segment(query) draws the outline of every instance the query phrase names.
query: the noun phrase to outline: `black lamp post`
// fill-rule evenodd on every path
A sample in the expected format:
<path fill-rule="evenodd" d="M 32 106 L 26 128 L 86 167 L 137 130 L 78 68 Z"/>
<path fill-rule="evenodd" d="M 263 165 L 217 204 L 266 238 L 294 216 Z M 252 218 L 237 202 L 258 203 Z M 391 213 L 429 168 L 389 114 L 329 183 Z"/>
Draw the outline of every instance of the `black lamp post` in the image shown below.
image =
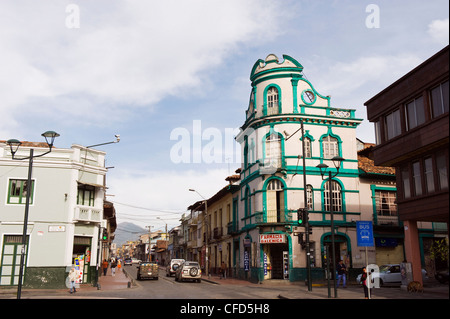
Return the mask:
<path fill-rule="evenodd" d="M 26 235 L 27 237 L 27 230 L 29 207 L 30 203 L 31 183 L 33 160 L 33 158 L 43 156 L 51 152 L 53 147 L 54 139 L 61 135 L 53 131 L 48 131 L 40 135 L 44 137 L 49 148 L 49 151 L 38 155 L 34 155 L 34 149 L 30 147 L 30 153 L 28 157 L 18 158 L 15 157 L 16 151 L 17 153 L 19 146 L 23 143 L 15 139 L 11 139 L 6 142 L 10 147 L 10 150 L 12 155 L 12 159 L 19 160 L 29 160 L 28 175 L 27 183 L 26 188 L 26 202 L 25 209 L 23 230 L 22 243 L 19 276 L 18 288 L 17 295 L 17 299 L 21 298 L 22 281 L 23 277 L 25 257 L 25 248 L 27 244 Z"/>
<path fill-rule="evenodd" d="M 329 186 L 329 199 L 330 215 L 331 231 L 332 253 L 332 265 L 333 277 L 334 293 L 334 297 L 337 298 L 336 275 L 335 245 L 335 239 L 334 235 L 335 231 L 334 226 L 333 201 L 332 194 L 332 179 L 338 175 L 342 161 L 346 160 L 340 156 L 336 156 L 331 159 L 336 169 L 336 172 L 333 176 L 331 170 L 328 171 L 328 179 L 324 178 L 328 165 L 322 163 L 316 166 L 320 169 L 321 177 L 322 175 L 322 180 L 328 180 Z M 329 259 L 327 255 L 327 263 Z M 328 296 L 330 298 L 330 292 Z"/>

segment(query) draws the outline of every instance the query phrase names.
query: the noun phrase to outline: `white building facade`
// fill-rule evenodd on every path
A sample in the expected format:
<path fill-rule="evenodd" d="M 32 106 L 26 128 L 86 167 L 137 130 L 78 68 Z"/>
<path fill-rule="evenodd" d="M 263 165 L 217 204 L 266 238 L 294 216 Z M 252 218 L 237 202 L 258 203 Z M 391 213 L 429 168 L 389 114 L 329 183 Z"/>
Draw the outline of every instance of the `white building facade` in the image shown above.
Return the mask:
<path fill-rule="evenodd" d="M 75 263 L 81 271 L 80 283 L 88 283 L 95 279 L 98 253 L 102 248 L 98 246 L 100 228 L 103 222 L 104 186 L 106 173 L 104 152 L 73 144 L 70 149 L 53 148 L 51 153 L 34 159 L 29 211 L 24 279 L 23 283 L 24 287 L 37 288 L 64 288 L 67 272 Z M 0 286 L 13 286 L 18 284 L 21 244 L 22 240 L 28 166 L 28 160 L 13 160 L 8 146 L 4 142 L 0 145 Z M 36 156 L 49 150 L 44 143 L 34 143 L 24 142 L 15 156 L 19 158 L 28 156 L 31 146 Z"/>
<path fill-rule="evenodd" d="M 361 183 L 358 161 L 356 129 L 362 120 L 355 117 L 355 110 L 332 107 L 330 96 L 322 95 L 303 75 L 303 66 L 290 56 L 284 55 L 282 62 L 273 53 L 264 60 L 258 60 L 252 68 L 250 78 L 252 87 L 245 121 L 236 139 L 241 145 L 242 160 L 240 190 L 234 197 L 233 208 L 233 227 L 237 230 L 233 245 L 236 276 L 257 281 L 272 279 L 302 280 L 306 279 L 306 253 L 297 234 L 304 231 L 304 227 L 297 227 L 297 209 L 308 208 L 311 228 L 310 241 L 312 274 L 313 278 L 323 278 L 325 265 L 324 253 L 326 247 L 331 245 L 329 183 L 322 178 L 318 164 L 326 164 L 334 175 L 336 170 L 331 159 L 335 156 L 344 157 L 338 175 L 332 179 L 332 202 L 334 214 L 336 260 L 343 259 L 349 268 L 362 267 L 366 260 L 356 244 L 355 222 L 359 220 L 373 220 L 375 200 L 369 194 L 378 187 L 395 192 L 395 185 L 387 175 L 385 181 L 382 173 L 379 178 Z M 300 121 L 304 122 L 304 137 L 305 153 L 302 152 L 302 138 Z M 303 181 L 303 155 L 305 159 L 306 186 Z M 375 261 L 375 248 L 369 252 L 369 259 Z"/>

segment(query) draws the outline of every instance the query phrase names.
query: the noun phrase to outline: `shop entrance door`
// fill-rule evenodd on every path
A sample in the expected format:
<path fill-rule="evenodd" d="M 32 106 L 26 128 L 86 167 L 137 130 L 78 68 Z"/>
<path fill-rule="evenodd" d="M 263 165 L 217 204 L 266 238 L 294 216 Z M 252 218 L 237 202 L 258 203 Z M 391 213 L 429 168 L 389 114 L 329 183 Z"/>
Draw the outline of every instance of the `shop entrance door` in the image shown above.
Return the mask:
<path fill-rule="evenodd" d="M 270 275 L 268 279 L 285 279 L 284 272 L 284 258 L 287 258 L 283 254 L 283 252 L 289 251 L 289 244 L 267 244 L 268 248 L 268 256 L 267 258 L 270 263 L 269 264 Z"/>
<path fill-rule="evenodd" d="M 91 238 L 87 237 L 75 236 L 74 239 L 74 243 L 72 259 L 72 264 L 80 267 L 79 270 L 81 274 L 80 283 L 86 283 L 90 282 L 91 276 L 89 269 L 91 256 Z"/>
<path fill-rule="evenodd" d="M 347 239 L 343 236 L 335 235 L 335 240 L 334 244 L 335 252 L 334 260 L 336 264 L 335 268 L 341 259 L 341 256 L 349 254 L 348 253 L 348 252 L 340 249 L 345 249 L 343 246 L 348 247 Z M 327 248 L 328 248 L 328 252 L 329 256 L 326 256 L 329 258 L 327 258 L 330 264 L 330 270 L 334 269 L 333 268 L 332 249 L 331 235 L 327 235 L 329 236 L 326 236 L 323 243 L 324 247 L 323 248 L 323 252 L 322 256 L 324 257 Z M 324 258 L 322 260 L 322 267 L 326 269 L 326 264 L 327 260 Z M 331 270 L 331 278 L 335 277 L 334 276 L 333 272 Z M 344 261 L 345 263 L 345 259 L 344 257 Z"/>

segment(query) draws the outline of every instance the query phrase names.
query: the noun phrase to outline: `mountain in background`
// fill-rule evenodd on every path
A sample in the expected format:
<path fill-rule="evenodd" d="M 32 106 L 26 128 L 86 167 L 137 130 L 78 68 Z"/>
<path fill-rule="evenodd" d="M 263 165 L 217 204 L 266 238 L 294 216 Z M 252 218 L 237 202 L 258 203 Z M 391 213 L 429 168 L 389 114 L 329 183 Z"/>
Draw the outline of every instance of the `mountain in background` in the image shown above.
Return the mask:
<path fill-rule="evenodd" d="M 117 244 L 117 246 L 120 246 L 128 241 L 136 241 L 139 237 L 139 235 L 143 234 L 148 233 L 148 230 L 137 225 L 132 223 L 126 222 L 122 223 L 119 223 L 115 231 L 115 237 L 113 242 Z"/>

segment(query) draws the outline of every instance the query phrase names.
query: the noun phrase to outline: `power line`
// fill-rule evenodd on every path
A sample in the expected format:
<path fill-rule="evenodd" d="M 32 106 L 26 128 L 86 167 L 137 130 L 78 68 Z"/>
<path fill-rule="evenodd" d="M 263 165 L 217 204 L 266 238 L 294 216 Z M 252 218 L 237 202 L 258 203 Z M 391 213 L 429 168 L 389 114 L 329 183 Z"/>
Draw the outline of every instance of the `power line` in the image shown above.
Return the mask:
<path fill-rule="evenodd" d="M 137 206 L 129 204 L 122 203 L 110 200 L 112 203 L 129 207 L 139 209 L 151 211 L 164 213 L 171 214 L 183 214 L 183 212 L 177 212 L 162 210 L 149 208 Z"/>

